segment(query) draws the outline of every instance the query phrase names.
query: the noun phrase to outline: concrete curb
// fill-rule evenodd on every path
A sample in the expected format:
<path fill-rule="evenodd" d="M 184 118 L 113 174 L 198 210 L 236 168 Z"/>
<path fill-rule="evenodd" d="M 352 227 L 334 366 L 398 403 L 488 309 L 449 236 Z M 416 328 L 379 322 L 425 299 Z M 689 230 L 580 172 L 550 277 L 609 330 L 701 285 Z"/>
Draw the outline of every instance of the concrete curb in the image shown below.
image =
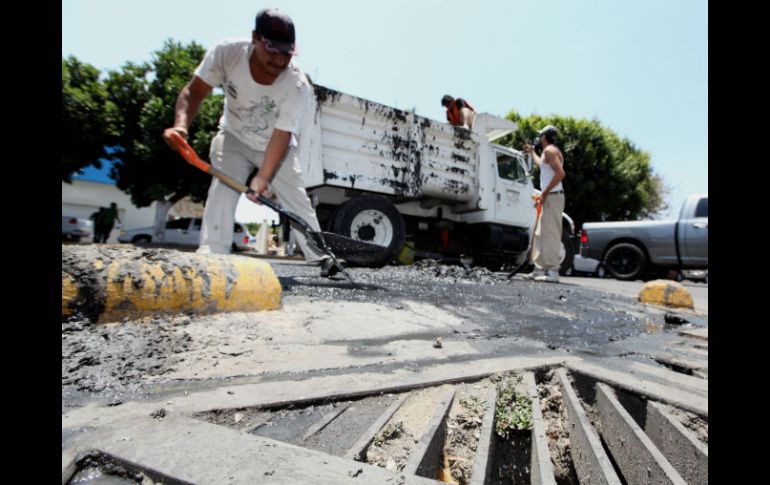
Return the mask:
<path fill-rule="evenodd" d="M 281 286 L 269 264 L 252 258 L 229 255 L 206 255 L 159 249 L 143 249 L 121 246 L 62 246 L 62 318 L 78 314 L 97 322 L 106 322 L 155 314 L 184 312 L 209 313 L 228 311 L 253 311 L 278 309 L 281 303 Z"/>
<path fill-rule="evenodd" d="M 666 280 L 656 280 L 646 283 L 638 295 L 638 300 L 643 303 L 649 303 L 669 307 L 694 309 L 694 303 L 692 297 L 688 291 L 679 283 Z"/>
<path fill-rule="evenodd" d="M 407 475 L 416 475 L 433 479 L 437 477 L 446 437 L 447 418 L 457 389 L 452 388 L 443 395 L 427 428 L 420 439 L 418 444 L 402 472 Z"/>
<path fill-rule="evenodd" d="M 430 479 L 391 472 L 383 468 L 241 432 L 172 413 L 159 420 L 144 416 L 137 416 L 120 423 L 94 431 L 94 435 L 82 442 L 76 438 L 75 445 L 80 452 L 98 451 L 111 456 L 125 464 L 134 464 L 150 477 L 160 475 L 173 478 L 162 483 L 226 484 L 349 484 L 353 485 L 432 484 L 441 483 Z M 63 476 L 74 467 L 69 464 L 62 463 Z"/>
<path fill-rule="evenodd" d="M 574 464 L 576 474 L 581 484 L 604 484 L 621 485 L 621 481 L 617 475 L 611 462 L 603 447 L 598 434 L 591 424 L 570 382 L 565 369 L 561 368 L 556 371 L 562 390 L 562 397 L 567 413 L 569 424 L 570 453 Z"/>
<path fill-rule="evenodd" d="M 648 401 L 645 427 L 645 431 L 651 440 L 667 458 L 671 464 L 688 483 L 708 484 L 708 448 L 695 438 L 691 434 L 676 418 L 672 417 L 663 405 L 652 401 Z"/>
<path fill-rule="evenodd" d="M 570 371 L 582 374 L 597 380 L 605 382 L 626 391 L 671 404 L 704 417 L 708 418 L 708 397 L 682 388 L 657 383 L 650 380 L 631 375 L 602 366 L 584 361 L 570 361 L 565 364 Z"/>
<path fill-rule="evenodd" d="M 497 391 L 496 386 L 492 386 L 488 392 L 487 397 L 486 407 L 480 432 L 480 436 L 472 471 L 470 485 L 484 485 L 490 472 L 491 461 L 490 456 L 494 455 L 494 424 L 497 396 Z"/>
<path fill-rule="evenodd" d="M 530 468 L 531 472 L 531 485 L 556 485 L 554 469 L 551 461 L 550 452 L 548 446 L 548 440 L 546 436 L 539 395 L 534 375 L 531 371 L 524 374 L 524 380 L 527 387 L 527 391 L 532 403 L 532 420 L 533 424 L 532 431 L 532 455 Z"/>
<path fill-rule="evenodd" d="M 366 451 L 376 435 L 388 422 L 410 395 L 410 392 L 405 392 L 396 399 L 378 418 L 349 450 L 343 457 L 358 461 L 365 461 L 366 455 Z"/>
<path fill-rule="evenodd" d="M 597 383 L 596 388 L 596 408 L 601 421 L 602 436 L 624 477 L 628 483 L 648 483 L 682 485 L 687 485 L 684 480 L 637 424 L 616 398 L 612 389 L 605 384 Z"/>

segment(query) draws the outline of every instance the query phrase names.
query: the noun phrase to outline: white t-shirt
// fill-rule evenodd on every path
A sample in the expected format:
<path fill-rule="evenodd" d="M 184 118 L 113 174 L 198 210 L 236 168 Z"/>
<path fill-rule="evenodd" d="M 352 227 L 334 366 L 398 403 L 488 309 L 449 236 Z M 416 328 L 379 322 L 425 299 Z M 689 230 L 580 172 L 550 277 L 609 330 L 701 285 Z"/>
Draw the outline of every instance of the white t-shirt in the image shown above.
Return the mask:
<path fill-rule="evenodd" d="M 548 164 L 543 161 L 543 162 L 540 167 L 540 186 L 541 190 L 545 190 L 555 175 L 555 170 Z M 554 191 L 558 191 L 563 190 L 562 182 L 558 182 L 551 190 Z M 562 166 L 564 162 L 561 153 L 557 157 Z M 543 160 L 545 156 L 543 152 Z"/>
<path fill-rule="evenodd" d="M 195 71 L 195 75 L 211 86 L 222 86 L 225 93 L 224 111 L 219 123 L 219 129 L 232 134 L 248 146 L 257 150 L 265 151 L 274 128 L 298 135 L 303 111 L 309 100 L 310 86 L 303 72 L 292 62 L 276 79 L 271 85 L 263 85 L 256 82 L 250 74 L 249 61 L 254 46 L 249 39 L 228 39 L 221 41 L 208 51 L 203 60 Z M 292 136 L 291 145 L 296 147 L 296 138 Z"/>

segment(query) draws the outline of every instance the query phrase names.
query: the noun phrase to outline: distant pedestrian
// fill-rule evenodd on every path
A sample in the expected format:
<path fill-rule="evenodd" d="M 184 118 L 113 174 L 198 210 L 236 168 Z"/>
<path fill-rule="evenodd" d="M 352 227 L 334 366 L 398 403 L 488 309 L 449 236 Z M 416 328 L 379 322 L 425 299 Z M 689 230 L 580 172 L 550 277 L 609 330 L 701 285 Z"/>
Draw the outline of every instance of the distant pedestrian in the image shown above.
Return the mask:
<path fill-rule="evenodd" d="M 98 234 L 98 241 L 94 241 L 97 242 L 106 243 L 108 239 L 116 221 L 120 222 L 118 214 L 117 204 L 113 201 L 109 208 L 103 210 L 96 225 L 96 231 Z"/>
<path fill-rule="evenodd" d="M 105 207 L 100 207 L 97 212 L 92 213 L 89 218 L 93 223 L 93 243 L 99 243 L 101 238 L 101 234 L 99 231 L 100 226 L 99 226 L 101 218 L 103 214 L 106 209 Z"/>

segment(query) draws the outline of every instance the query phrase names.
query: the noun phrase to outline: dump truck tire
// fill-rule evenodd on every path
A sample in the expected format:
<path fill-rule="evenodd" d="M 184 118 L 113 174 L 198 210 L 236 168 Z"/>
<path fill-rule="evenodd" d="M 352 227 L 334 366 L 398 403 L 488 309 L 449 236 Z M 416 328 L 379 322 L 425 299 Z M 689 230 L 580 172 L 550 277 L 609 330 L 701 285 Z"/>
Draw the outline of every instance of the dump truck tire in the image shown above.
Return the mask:
<path fill-rule="evenodd" d="M 354 239 L 383 246 L 383 253 L 370 256 L 355 256 L 347 258 L 348 262 L 355 265 L 370 267 L 381 267 L 393 261 L 403 248 L 405 241 L 405 224 L 403 218 L 396 208 L 387 199 L 378 196 L 365 195 L 352 198 L 340 206 L 333 222 L 333 232 Z"/>

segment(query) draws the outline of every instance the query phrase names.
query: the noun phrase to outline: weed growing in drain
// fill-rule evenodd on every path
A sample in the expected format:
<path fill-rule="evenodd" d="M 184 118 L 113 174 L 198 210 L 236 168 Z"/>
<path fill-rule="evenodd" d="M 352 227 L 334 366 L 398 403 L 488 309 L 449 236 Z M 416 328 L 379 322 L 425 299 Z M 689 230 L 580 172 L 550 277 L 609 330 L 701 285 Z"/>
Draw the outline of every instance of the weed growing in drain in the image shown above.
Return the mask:
<path fill-rule="evenodd" d="M 530 398 L 524 395 L 518 395 L 515 391 L 515 383 L 509 379 L 498 383 L 498 397 L 496 402 L 495 429 L 496 433 L 503 438 L 508 438 L 510 431 L 519 430 L 530 430 L 532 427 L 532 410 Z"/>
<path fill-rule="evenodd" d="M 373 444 L 377 446 L 382 446 L 387 440 L 399 437 L 403 432 L 403 422 L 399 421 L 399 422 L 390 424 L 385 427 L 379 432 L 375 436 L 373 440 Z"/>
<path fill-rule="evenodd" d="M 460 400 L 460 404 L 469 410 L 479 414 L 483 414 L 484 410 L 484 405 L 487 401 L 475 396 L 470 396 Z"/>

